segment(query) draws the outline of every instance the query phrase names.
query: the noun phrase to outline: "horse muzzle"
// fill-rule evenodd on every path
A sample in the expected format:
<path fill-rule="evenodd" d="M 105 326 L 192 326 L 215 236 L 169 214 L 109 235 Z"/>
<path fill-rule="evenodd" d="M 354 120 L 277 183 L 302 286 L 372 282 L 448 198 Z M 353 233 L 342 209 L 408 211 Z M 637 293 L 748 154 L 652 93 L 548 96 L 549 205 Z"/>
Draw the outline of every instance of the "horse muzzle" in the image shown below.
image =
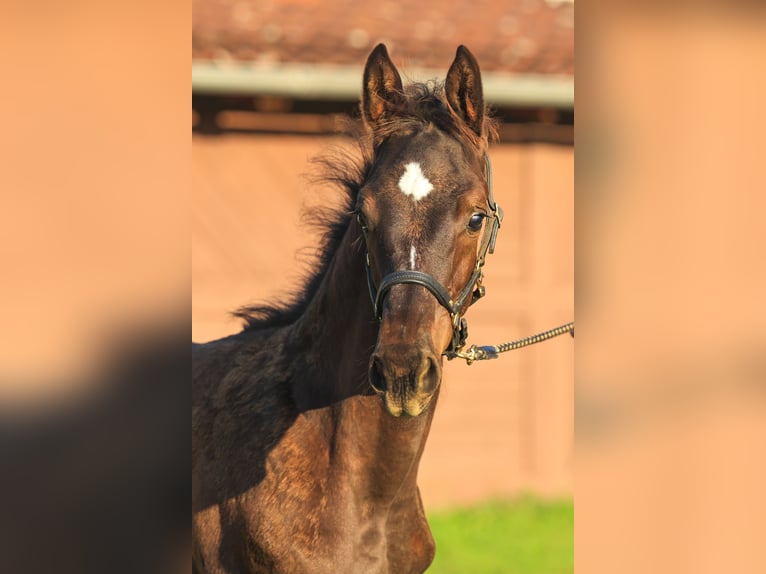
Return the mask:
<path fill-rule="evenodd" d="M 369 378 L 371 385 L 377 394 L 382 397 L 385 408 L 393 416 L 398 417 L 404 415 L 415 417 L 421 414 L 430 404 L 441 381 L 442 372 L 441 359 L 428 345 L 418 346 L 410 346 L 399 344 L 378 346 L 370 359 Z"/>

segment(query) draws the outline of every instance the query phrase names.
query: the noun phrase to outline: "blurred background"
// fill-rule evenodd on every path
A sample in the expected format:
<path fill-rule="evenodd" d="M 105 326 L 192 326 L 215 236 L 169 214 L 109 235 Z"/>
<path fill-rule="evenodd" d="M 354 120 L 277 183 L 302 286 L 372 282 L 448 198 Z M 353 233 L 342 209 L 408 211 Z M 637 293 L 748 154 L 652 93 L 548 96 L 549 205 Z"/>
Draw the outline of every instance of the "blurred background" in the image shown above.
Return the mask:
<path fill-rule="evenodd" d="M 491 148 L 496 197 L 506 213 L 497 248 L 486 265 L 487 297 L 469 311 L 470 343 L 495 344 L 534 333 L 573 320 L 574 252 L 574 3 L 544 0 L 457 2 L 377 2 L 293 0 L 194 0 L 192 35 L 192 327 L 194 341 L 208 341 L 240 330 L 228 313 L 246 303 L 279 299 L 308 273 L 315 239 L 300 217 L 313 204 L 333 202 L 333 192 L 310 184 L 310 157 L 344 140 L 336 134 L 342 115 L 358 116 L 362 71 L 368 53 L 383 41 L 405 80 L 443 80 L 459 44 L 465 44 L 479 60 L 486 99 L 501 122 L 500 142 Z M 445 382 L 419 473 L 419 482 L 427 511 L 434 517 L 439 557 L 433 571 L 490 571 L 568 571 L 572 564 L 573 340 L 568 336 L 468 367 L 456 361 L 445 365 Z M 487 512 L 496 518 L 463 518 L 453 536 L 440 516 L 456 508 Z M 515 566 L 527 552 L 538 553 L 526 570 Z M 464 563 L 447 553 L 464 543 Z M 475 556 L 491 562 L 482 570 Z"/>
<path fill-rule="evenodd" d="M 766 572 L 766 555 L 763 551 L 763 517 L 766 513 L 766 309 L 765 227 L 762 220 L 766 209 L 763 135 L 766 129 L 766 11 L 762 2 L 694 2 L 690 3 L 578 3 L 578 49 L 578 77 L 576 242 L 577 246 L 576 477 L 576 569 L 587 573 L 705 572 Z"/>
<path fill-rule="evenodd" d="M 0 571 L 28 573 L 165 573 L 188 569 L 189 433 L 189 230 L 188 35 L 192 12 L 183 0 L 99 3 L 91 0 L 73 0 L 64 4 L 39 5 L 13 1 L 0 4 L 0 64 L 6 75 L 0 100 L 5 113 L 0 138 L 0 483 Z"/>

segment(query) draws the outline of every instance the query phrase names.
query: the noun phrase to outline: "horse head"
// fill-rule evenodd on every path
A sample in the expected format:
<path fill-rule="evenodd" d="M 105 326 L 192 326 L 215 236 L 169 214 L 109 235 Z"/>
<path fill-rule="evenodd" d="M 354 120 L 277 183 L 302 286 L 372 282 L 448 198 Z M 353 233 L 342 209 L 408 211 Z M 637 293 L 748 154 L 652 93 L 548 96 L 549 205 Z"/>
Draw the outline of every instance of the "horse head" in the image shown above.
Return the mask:
<path fill-rule="evenodd" d="M 384 45 L 378 45 L 369 56 L 364 71 L 361 107 L 363 120 L 372 139 L 373 157 L 369 174 L 358 196 L 356 214 L 366 242 L 368 275 L 374 311 L 381 323 L 369 366 L 369 380 L 374 390 L 382 397 L 386 410 L 393 416 L 421 414 L 433 400 L 442 378 L 442 355 L 453 356 L 465 340 L 463 315 L 473 300 L 482 294 L 481 270 L 488 247 L 490 252 L 501 216 L 488 183 L 489 164 L 486 155 L 490 120 L 486 120 L 480 71 L 474 56 L 463 46 L 459 47 L 442 88 L 418 84 L 407 90 Z"/>

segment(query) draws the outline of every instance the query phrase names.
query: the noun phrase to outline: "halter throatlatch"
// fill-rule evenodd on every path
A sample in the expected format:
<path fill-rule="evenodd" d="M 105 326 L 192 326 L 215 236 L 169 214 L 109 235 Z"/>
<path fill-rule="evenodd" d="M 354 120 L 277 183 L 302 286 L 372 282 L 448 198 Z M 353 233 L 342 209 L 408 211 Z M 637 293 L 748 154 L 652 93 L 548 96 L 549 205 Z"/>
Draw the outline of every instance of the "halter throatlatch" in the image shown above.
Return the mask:
<path fill-rule="evenodd" d="M 462 356 L 461 350 L 465 345 L 468 334 L 467 321 L 462 315 L 468 307 L 485 295 L 485 289 L 482 284 L 483 276 L 483 267 L 487 253 L 493 253 L 497 234 L 503 218 L 503 212 L 493 198 L 491 165 L 489 156 L 485 153 L 486 176 L 488 191 L 488 204 L 490 212 L 486 217 L 487 220 L 477 254 L 477 259 L 473 272 L 467 283 L 454 299 L 443 285 L 428 273 L 414 270 L 402 270 L 393 272 L 383 278 L 376 288 L 372 272 L 369 250 L 366 254 L 365 261 L 369 291 L 375 315 L 378 320 L 382 320 L 382 307 L 386 295 L 395 284 L 416 284 L 425 287 L 449 313 L 453 328 L 452 340 L 449 346 L 443 353 L 449 360 Z M 362 227 L 366 241 L 367 237 L 366 229 Z"/>

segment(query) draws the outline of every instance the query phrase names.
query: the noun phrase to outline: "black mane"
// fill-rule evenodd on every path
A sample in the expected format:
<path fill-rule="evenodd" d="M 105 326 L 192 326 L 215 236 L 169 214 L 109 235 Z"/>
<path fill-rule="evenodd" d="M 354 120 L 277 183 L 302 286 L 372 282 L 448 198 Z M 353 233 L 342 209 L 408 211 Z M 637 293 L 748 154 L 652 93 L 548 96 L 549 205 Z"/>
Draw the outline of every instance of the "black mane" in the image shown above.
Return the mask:
<path fill-rule="evenodd" d="M 355 149 L 335 147 L 312 160 L 320 169 L 313 182 L 328 184 L 339 188 L 345 196 L 341 206 L 330 208 L 314 207 L 302 215 L 306 222 L 319 230 L 321 238 L 314 267 L 300 288 L 291 295 L 288 300 L 279 303 L 261 304 L 241 307 L 232 314 L 244 321 L 244 331 L 248 331 L 288 325 L 297 320 L 304 312 L 317 291 L 332 259 L 340 244 L 353 214 L 358 195 L 373 167 L 373 138 L 361 120 L 348 119 L 344 131 L 356 143 Z M 384 139 L 395 134 L 402 135 L 416 132 L 431 124 L 461 141 L 465 141 L 480 149 L 496 137 L 495 123 L 490 117 L 485 120 L 485 133 L 480 137 L 452 112 L 445 100 L 443 83 L 433 81 L 426 83 L 413 83 L 405 89 L 406 109 L 393 120 L 376 128 L 376 137 Z"/>

